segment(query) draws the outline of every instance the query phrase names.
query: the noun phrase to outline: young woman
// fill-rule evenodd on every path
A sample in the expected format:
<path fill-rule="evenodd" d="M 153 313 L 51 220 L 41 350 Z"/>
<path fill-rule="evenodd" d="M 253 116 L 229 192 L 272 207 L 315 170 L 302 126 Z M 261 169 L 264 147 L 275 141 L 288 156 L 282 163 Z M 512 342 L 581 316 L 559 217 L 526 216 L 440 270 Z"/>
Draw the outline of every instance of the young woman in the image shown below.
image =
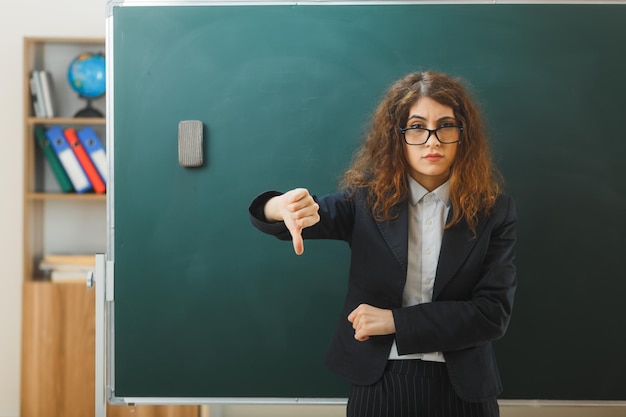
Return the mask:
<path fill-rule="evenodd" d="M 499 411 L 496 397 L 502 390 L 492 342 L 504 335 L 510 319 L 516 282 L 515 255 L 516 213 L 513 201 L 501 193 L 501 177 L 493 162 L 480 113 L 461 83 L 445 74 L 430 72 L 408 74 L 391 86 L 375 113 L 368 136 L 345 174 L 341 192 L 317 198 L 301 187 L 285 193 L 268 192 L 257 197 L 250 207 L 251 220 L 259 230 L 285 240 L 292 239 L 296 254 L 303 253 L 303 239 L 337 239 L 347 241 L 351 248 L 350 274 L 343 319 L 339 323 L 327 355 L 327 366 L 352 383 L 347 410 L 348 417 L 389 416 L 498 416 Z"/>

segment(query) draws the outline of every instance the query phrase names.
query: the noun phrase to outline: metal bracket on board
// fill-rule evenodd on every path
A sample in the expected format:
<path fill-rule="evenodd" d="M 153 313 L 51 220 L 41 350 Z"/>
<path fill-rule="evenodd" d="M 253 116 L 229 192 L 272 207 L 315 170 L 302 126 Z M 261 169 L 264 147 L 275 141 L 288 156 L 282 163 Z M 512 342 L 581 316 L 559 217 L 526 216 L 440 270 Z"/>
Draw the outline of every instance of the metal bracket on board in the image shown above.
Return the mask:
<path fill-rule="evenodd" d="M 105 296 L 106 262 L 104 254 L 96 254 L 95 282 L 96 294 L 96 300 L 95 325 L 96 329 L 95 340 L 96 347 L 95 370 L 95 417 L 106 417 L 105 374 L 105 359 L 104 344 L 106 327 L 105 326 Z"/>
<path fill-rule="evenodd" d="M 95 417 L 106 417 L 106 404 L 110 394 L 107 385 L 107 359 L 106 355 L 108 339 L 107 334 L 107 314 L 109 306 L 114 298 L 114 277 L 113 273 L 114 269 L 114 262 L 106 260 L 106 254 L 96 254 L 96 261 L 95 270 L 91 278 L 88 282 L 88 287 L 91 282 L 90 288 L 95 287 L 96 292 L 95 315 L 95 339 L 96 347 L 95 370 Z"/>

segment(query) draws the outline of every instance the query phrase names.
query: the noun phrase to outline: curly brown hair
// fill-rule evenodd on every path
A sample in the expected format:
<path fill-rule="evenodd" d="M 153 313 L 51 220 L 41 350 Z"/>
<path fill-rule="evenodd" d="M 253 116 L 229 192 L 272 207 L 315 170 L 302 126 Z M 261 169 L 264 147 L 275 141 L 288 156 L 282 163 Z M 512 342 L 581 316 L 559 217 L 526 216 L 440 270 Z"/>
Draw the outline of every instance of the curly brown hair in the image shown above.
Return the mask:
<path fill-rule="evenodd" d="M 409 196 L 408 173 L 409 168 L 405 153 L 404 143 L 399 128 L 406 126 L 410 108 L 422 97 L 427 97 L 452 108 L 455 117 L 464 128 L 450 175 L 450 193 L 454 216 L 446 226 L 448 228 L 464 219 L 474 233 L 479 217 L 490 211 L 502 189 L 502 176 L 493 161 L 489 144 L 481 114 L 460 80 L 441 73 L 427 71 L 408 74 L 390 87 L 375 112 L 370 124 L 369 131 L 362 146 L 356 151 L 351 165 L 343 175 L 342 186 L 348 189 L 368 188 L 372 214 L 378 220 L 391 220 L 395 218 L 391 209 Z"/>

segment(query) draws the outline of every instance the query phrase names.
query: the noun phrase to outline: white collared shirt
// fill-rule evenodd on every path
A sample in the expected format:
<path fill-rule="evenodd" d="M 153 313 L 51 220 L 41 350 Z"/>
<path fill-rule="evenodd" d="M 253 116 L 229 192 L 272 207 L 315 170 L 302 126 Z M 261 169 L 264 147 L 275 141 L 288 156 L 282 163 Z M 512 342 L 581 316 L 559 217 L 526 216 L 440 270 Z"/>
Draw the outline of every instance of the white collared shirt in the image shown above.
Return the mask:
<path fill-rule="evenodd" d="M 413 179 L 409 177 L 411 199 L 409 205 L 408 236 L 408 263 L 406 283 L 403 292 L 403 307 L 415 305 L 432 301 L 432 297 L 440 249 L 445 225 L 450 206 L 449 187 L 448 181 L 436 189 L 430 192 Z M 428 361 L 445 362 L 443 354 L 439 352 L 399 355 L 395 340 L 390 351 L 389 359 L 420 359 Z"/>

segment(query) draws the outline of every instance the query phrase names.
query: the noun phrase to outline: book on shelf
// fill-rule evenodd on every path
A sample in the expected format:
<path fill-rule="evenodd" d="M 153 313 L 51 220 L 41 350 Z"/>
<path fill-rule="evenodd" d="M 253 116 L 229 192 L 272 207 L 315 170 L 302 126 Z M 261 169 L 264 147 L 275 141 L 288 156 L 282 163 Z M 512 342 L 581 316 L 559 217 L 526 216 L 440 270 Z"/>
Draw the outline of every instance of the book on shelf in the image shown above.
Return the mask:
<path fill-rule="evenodd" d="M 95 254 L 46 254 L 39 263 L 39 269 L 43 272 L 44 276 L 49 277 L 52 282 L 70 282 L 85 281 L 89 273 L 94 271 L 95 267 Z"/>
<path fill-rule="evenodd" d="M 30 74 L 30 79 L 29 79 L 31 95 L 34 114 L 36 117 L 41 118 L 45 117 L 45 109 L 44 105 L 43 92 L 40 79 L 39 74 L 37 70 L 33 70 Z"/>
<path fill-rule="evenodd" d="M 106 186 L 92 160 L 83 146 L 76 133 L 75 129 L 70 127 L 65 129 L 64 132 L 65 137 L 76 156 L 80 164 L 92 185 L 95 192 L 101 194 L 106 191 Z"/>
<path fill-rule="evenodd" d="M 41 69 L 38 73 L 40 81 L 42 91 L 44 108 L 44 117 L 51 118 L 55 116 L 55 108 L 53 100 L 52 85 L 52 80 L 50 72 Z"/>
<path fill-rule="evenodd" d="M 74 189 L 70 180 L 57 155 L 52 148 L 46 134 L 44 126 L 36 126 L 34 133 L 36 142 L 43 153 L 46 160 L 50 166 L 59 185 L 62 192 L 72 192 Z"/>
<path fill-rule="evenodd" d="M 47 268 L 55 268 L 61 266 L 74 266 L 72 267 L 80 266 L 95 267 L 95 254 L 76 254 L 72 253 L 68 254 L 51 253 L 49 254 L 45 254 L 40 263 L 40 267 Z"/>
<path fill-rule="evenodd" d="M 55 126 L 46 130 L 46 135 L 48 138 L 52 147 L 64 168 L 70 179 L 74 188 L 77 193 L 83 193 L 92 189 L 93 187 L 77 157 L 65 136 L 65 134 L 61 126 Z"/>
<path fill-rule="evenodd" d="M 34 112 L 35 116 L 39 118 L 50 118 L 55 116 L 55 108 L 53 98 L 51 74 L 45 70 L 33 70 L 30 74 L 30 79 L 29 79 Z"/>
<path fill-rule="evenodd" d="M 53 282 L 66 282 L 64 283 L 73 282 L 86 282 L 90 271 L 84 271 L 62 270 L 52 270 L 50 273 L 50 280 Z"/>

